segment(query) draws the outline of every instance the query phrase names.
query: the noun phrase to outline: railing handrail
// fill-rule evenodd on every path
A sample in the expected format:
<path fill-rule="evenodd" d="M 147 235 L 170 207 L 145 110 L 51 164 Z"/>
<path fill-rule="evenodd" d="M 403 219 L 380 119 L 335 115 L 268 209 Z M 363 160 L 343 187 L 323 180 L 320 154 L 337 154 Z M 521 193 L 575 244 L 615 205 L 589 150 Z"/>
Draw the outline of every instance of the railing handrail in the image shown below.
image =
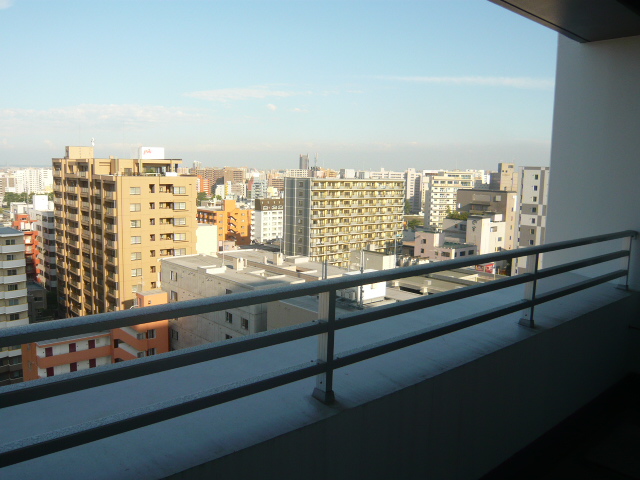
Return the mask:
<path fill-rule="evenodd" d="M 538 280 L 574 270 L 631 256 L 631 240 L 637 235 L 633 230 L 534 247 L 431 264 L 318 281 L 261 291 L 254 291 L 138 309 L 10 328 L 0 331 L 0 347 L 52 338 L 52 333 L 59 337 L 127 326 L 142 323 L 287 299 L 304 295 L 321 294 L 317 320 L 311 322 L 208 345 L 171 352 L 133 362 L 104 366 L 70 375 L 48 378 L 0 388 L 0 408 L 108 384 L 318 335 L 318 360 L 236 384 L 220 387 L 102 419 L 0 446 L 0 468 L 203 409 L 305 378 L 316 376 L 316 388 L 312 395 L 325 403 L 333 400 L 332 380 L 334 369 L 343 367 L 525 309 L 530 309 L 532 315 L 527 320 L 533 324 L 533 308 L 539 304 L 629 275 L 629 262 L 626 269 L 620 269 L 536 296 L 535 285 Z M 335 318 L 336 292 L 341 289 L 416 275 L 422 275 L 476 264 L 524 256 L 534 260 L 534 266 L 528 264 L 527 273 L 375 308 Z M 388 317 L 522 284 L 533 285 L 533 293 L 522 300 L 423 329 L 335 355 L 334 350 L 334 331 Z M 539 254 L 629 237 L 629 248 L 541 269 L 537 266 Z"/>
<path fill-rule="evenodd" d="M 635 237 L 637 232 L 630 230 L 620 232 L 494 253 L 454 259 L 445 261 L 372 272 L 262 290 L 244 292 L 218 297 L 210 297 L 154 306 L 144 307 L 143 311 L 135 309 L 64 319 L 48 323 L 33 324 L 9 328 L 0 330 L 0 347 L 47 340 L 96 331 L 105 330 L 140 324 L 140 315 L 144 316 L 144 323 L 215 311 L 241 307 L 310 295 L 316 295 L 334 289 L 338 290 L 355 287 L 371 283 L 379 283 L 407 277 L 425 275 L 458 268 L 528 256 L 629 237 Z"/>

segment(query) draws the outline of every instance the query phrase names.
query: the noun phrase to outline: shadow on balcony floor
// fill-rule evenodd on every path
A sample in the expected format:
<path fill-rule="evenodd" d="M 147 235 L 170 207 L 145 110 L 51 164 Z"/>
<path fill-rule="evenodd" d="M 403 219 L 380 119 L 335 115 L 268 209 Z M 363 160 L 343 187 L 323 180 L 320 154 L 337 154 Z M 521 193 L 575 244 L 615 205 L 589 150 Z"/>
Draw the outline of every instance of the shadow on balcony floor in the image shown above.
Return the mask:
<path fill-rule="evenodd" d="M 530 480 L 582 479 L 605 480 L 640 479 L 640 375 L 636 374 L 628 377 L 607 391 L 487 475 L 481 480 L 517 479 Z"/>

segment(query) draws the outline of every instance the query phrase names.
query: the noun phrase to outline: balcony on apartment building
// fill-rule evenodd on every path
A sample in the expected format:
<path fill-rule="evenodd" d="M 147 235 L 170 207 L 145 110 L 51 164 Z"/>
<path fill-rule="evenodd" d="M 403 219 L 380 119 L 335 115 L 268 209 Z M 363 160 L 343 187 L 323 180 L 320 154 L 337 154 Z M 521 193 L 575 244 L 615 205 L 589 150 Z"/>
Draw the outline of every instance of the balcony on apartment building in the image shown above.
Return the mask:
<path fill-rule="evenodd" d="M 0 389 L 3 424 L 0 476 L 10 478 L 72 477 L 83 478 L 384 478 L 474 479 L 484 476 L 640 367 L 640 264 L 634 230 L 640 230 L 637 192 L 639 137 L 640 21 L 634 1 L 494 1 L 560 31 L 554 118 L 547 245 L 427 265 L 300 284 L 267 291 L 249 292 L 0 330 L 0 347 L 309 295 L 319 295 L 321 308 L 316 321 L 223 342 L 11 386 Z M 524 253 L 532 259 L 525 274 L 333 318 L 336 289 L 433 273 L 445 269 L 507 259 Z M 636 453 L 619 440 L 638 438 L 633 415 L 626 425 L 602 431 L 601 443 L 590 454 L 589 478 L 633 477 Z M 565 472 L 560 478 L 588 478 L 584 471 Z M 529 471 L 511 478 L 533 478 Z M 606 174 L 607 182 L 593 182 Z"/>
<path fill-rule="evenodd" d="M 329 279 L 283 287 L 17 327 L 0 331 L 0 347 L 120 327 L 133 338 L 132 325 L 210 311 L 219 311 L 299 297 L 320 295 L 318 320 L 222 342 L 0 388 L 3 422 L 0 474 L 8 478 L 50 475 L 96 478 L 199 478 L 218 475 L 222 478 L 253 478 L 268 472 L 268 478 L 474 478 L 486 474 L 634 370 L 638 331 L 628 328 L 640 323 L 640 295 L 626 288 L 630 273 L 633 230 L 612 234 L 420 266 Z M 529 273 L 384 306 L 357 311 L 335 318 L 336 291 L 355 287 L 510 258 L 527 254 Z M 539 264 L 541 254 L 580 257 L 548 267 Z M 145 353 L 120 344 L 131 359 Z"/>

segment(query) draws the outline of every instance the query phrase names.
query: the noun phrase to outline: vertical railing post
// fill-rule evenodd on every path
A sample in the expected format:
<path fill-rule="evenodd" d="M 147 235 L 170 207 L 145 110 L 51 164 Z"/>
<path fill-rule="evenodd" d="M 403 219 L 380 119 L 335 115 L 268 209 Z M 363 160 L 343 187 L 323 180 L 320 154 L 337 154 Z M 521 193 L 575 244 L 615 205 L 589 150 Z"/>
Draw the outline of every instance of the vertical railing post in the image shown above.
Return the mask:
<path fill-rule="evenodd" d="M 336 290 L 334 289 L 320 294 L 319 302 L 318 317 L 318 322 L 326 322 L 328 328 L 327 332 L 318 336 L 318 362 L 326 365 L 326 372 L 316 376 L 316 386 L 313 392 L 313 397 L 326 404 L 334 403 L 335 399 L 335 395 L 333 391 L 333 372 L 334 350 Z"/>
<path fill-rule="evenodd" d="M 629 278 L 631 266 L 631 256 L 633 244 L 633 240 L 635 237 L 635 235 L 630 235 L 628 241 L 628 253 L 626 265 L 626 275 L 620 279 L 620 283 L 617 286 L 617 288 L 627 291 L 629 290 Z"/>
<path fill-rule="evenodd" d="M 525 285 L 525 289 L 524 300 L 535 302 L 537 285 L 537 275 L 539 263 L 539 254 L 537 252 L 536 254 L 527 256 L 526 263 L 526 273 L 532 273 L 534 276 L 533 280 Z M 535 327 L 534 315 L 535 303 L 533 303 L 530 308 L 523 310 L 523 315 L 519 322 L 520 325 L 526 326 L 531 328 Z"/>

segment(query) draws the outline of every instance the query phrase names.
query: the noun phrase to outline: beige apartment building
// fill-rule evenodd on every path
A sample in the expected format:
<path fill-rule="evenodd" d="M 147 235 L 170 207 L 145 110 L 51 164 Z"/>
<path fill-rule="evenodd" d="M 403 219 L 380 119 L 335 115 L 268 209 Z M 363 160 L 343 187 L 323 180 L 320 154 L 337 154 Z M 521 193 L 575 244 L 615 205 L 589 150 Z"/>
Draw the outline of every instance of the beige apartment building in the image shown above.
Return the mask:
<path fill-rule="evenodd" d="M 182 162 L 178 159 L 164 159 L 164 149 L 142 147 L 138 159 L 94 158 L 94 147 L 67 147 L 65 158 L 53 158 L 58 280 L 58 299 L 62 310 L 70 317 L 127 309 L 135 306 L 136 292 L 159 288 L 160 258 L 195 253 L 196 209 L 196 176 L 178 176 L 177 169 Z"/>
<path fill-rule="evenodd" d="M 383 179 L 332 179 L 310 178 L 285 178 L 284 238 L 284 254 L 308 256 L 312 262 L 323 262 L 327 260 L 330 264 L 345 268 L 350 267 L 350 252 L 357 250 L 369 250 L 387 253 L 393 253 L 398 246 L 403 227 L 404 192 L 405 186 L 404 179 L 391 180 Z"/>

